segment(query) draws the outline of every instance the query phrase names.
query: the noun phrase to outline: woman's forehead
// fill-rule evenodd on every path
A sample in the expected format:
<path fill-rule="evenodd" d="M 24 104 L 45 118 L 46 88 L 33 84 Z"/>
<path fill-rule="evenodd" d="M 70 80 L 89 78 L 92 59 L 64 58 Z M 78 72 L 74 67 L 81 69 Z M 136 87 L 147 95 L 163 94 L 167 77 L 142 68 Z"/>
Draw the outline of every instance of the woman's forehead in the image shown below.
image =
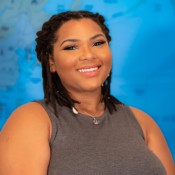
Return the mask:
<path fill-rule="evenodd" d="M 101 28 L 96 22 L 91 19 L 87 18 L 85 18 L 76 20 L 73 19 L 66 22 L 57 30 L 56 35 L 59 40 L 61 40 L 65 38 L 77 38 L 81 39 L 88 37 L 90 37 L 99 33 L 103 33 L 102 29 Z"/>

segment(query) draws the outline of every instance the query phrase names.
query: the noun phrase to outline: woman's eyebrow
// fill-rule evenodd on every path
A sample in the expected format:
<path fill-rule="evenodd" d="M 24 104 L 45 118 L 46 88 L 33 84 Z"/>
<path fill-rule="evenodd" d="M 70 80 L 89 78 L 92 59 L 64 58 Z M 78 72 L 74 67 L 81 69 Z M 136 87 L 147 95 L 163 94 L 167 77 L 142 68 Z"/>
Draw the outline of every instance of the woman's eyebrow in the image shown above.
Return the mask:
<path fill-rule="evenodd" d="M 61 44 L 60 47 L 66 42 L 77 42 L 81 40 L 78 39 L 68 39 L 64 40 Z M 101 36 L 104 37 L 104 35 L 100 33 L 100 34 L 95 35 L 89 38 L 91 39 L 89 40 L 93 40 Z"/>
<path fill-rule="evenodd" d="M 95 35 L 90 38 L 90 40 L 93 40 L 101 36 L 104 37 L 105 37 L 104 34 L 100 34 L 102 33 Z"/>
<path fill-rule="evenodd" d="M 61 44 L 60 47 L 66 42 L 78 42 L 80 40 L 78 39 L 68 39 L 64 40 Z"/>

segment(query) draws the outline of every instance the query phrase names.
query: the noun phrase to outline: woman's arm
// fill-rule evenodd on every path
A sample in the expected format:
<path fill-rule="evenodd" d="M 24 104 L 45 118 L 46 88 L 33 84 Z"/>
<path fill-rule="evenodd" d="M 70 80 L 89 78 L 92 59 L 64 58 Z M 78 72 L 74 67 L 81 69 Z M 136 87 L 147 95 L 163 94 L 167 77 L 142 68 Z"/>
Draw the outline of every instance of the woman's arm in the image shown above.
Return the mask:
<path fill-rule="evenodd" d="M 167 172 L 167 175 L 175 175 L 175 167 L 172 156 L 169 149 L 165 139 L 161 131 L 158 126 L 152 118 L 142 111 L 139 110 L 135 108 L 131 108 L 136 118 L 140 124 L 144 133 L 145 139 L 146 142 L 148 147 L 161 161 L 165 168 Z"/>
<path fill-rule="evenodd" d="M 0 136 L 0 174 L 3 175 L 47 175 L 47 169 L 50 157 L 50 150 L 49 146 L 51 122 L 48 116 L 44 110 L 39 104 L 35 103 L 29 103 L 19 108 L 10 116 L 3 129 Z"/>

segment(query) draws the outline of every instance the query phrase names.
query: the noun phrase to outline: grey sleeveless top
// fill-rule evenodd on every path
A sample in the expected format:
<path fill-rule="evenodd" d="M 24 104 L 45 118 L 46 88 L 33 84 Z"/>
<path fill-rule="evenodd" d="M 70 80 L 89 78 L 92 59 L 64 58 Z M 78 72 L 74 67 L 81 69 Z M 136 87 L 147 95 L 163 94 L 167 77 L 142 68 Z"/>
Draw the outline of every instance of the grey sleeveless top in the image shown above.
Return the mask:
<path fill-rule="evenodd" d="M 51 120 L 53 129 L 50 144 L 51 155 L 48 170 L 48 175 L 166 175 L 165 169 L 158 158 L 146 146 L 142 130 L 130 109 L 123 105 L 117 105 L 118 110 L 110 114 L 108 110 L 106 109 L 104 114 L 97 118 L 100 122 L 98 125 L 94 125 L 91 117 L 81 114 L 75 114 L 68 108 L 57 105 L 57 107 L 59 118 L 56 117 L 51 106 L 46 105 L 44 101 L 36 101 L 41 104 L 47 112 Z"/>

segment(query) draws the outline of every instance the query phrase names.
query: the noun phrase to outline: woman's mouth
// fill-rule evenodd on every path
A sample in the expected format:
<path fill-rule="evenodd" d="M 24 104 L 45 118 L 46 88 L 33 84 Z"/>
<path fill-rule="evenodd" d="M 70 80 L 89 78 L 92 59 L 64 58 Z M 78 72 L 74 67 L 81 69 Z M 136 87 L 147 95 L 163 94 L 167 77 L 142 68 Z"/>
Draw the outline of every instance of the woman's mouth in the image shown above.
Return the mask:
<path fill-rule="evenodd" d="M 99 68 L 102 66 L 94 66 L 92 67 L 81 68 L 77 70 L 77 71 L 81 73 L 81 75 L 85 76 L 86 77 L 93 77 L 98 75 L 99 71 Z"/>
<path fill-rule="evenodd" d="M 80 69 L 77 71 L 82 72 L 90 72 L 98 70 L 98 67 L 94 67 L 92 68 Z"/>

